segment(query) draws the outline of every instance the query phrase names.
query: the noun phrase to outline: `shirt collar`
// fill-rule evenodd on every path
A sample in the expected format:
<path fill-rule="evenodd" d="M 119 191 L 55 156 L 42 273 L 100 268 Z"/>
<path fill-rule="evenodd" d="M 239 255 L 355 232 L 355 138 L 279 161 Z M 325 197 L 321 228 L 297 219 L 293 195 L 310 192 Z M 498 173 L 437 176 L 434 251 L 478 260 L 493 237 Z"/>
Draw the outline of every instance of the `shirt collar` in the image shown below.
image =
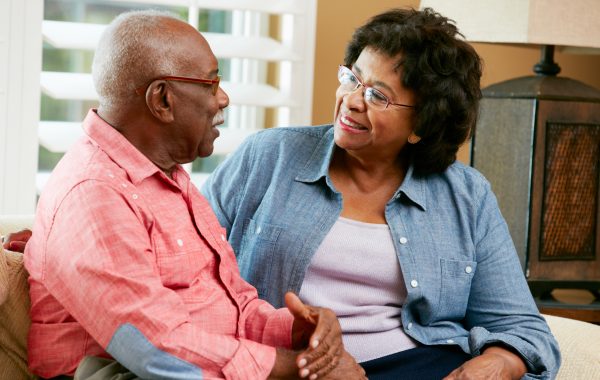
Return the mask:
<path fill-rule="evenodd" d="M 427 203 L 426 202 L 426 185 L 424 177 L 417 177 L 414 172 L 414 166 L 411 162 L 408 169 L 404 179 L 402 183 L 394 195 L 394 199 L 397 199 L 403 194 L 410 200 L 417 205 L 423 210 L 426 210 Z"/>
<path fill-rule="evenodd" d="M 328 172 L 335 147 L 334 138 L 334 128 L 329 128 L 320 140 L 306 164 L 300 171 L 295 179 L 301 182 L 314 183 L 325 176 L 327 183 L 329 183 Z M 404 180 L 393 196 L 394 200 L 399 199 L 403 194 L 410 200 L 424 210 L 426 210 L 426 186 L 424 178 L 418 177 L 414 175 L 414 167 L 411 162 Z"/>
<path fill-rule="evenodd" d="M 159 173 L 166 179 L 172 182 L 158 167 L 129 142 L 123 135 L 97 115 L 96 109 L 91 109 L 82 123 L 84 131 L 93 142 L 101 149 L 118 165 L 125 170 L 133 184 L 137 185 L 145 179 Z M 187 174 L 178 164 L 174 172 L 174 177 L 181 175 L 187 176 Z"/>
<path fill-rule="evenodd" d="M 306 164 L 300 171 L 296 178 L 297 181 L 310 183 L 318 181 L 322 177 L 328 177 L 328 172 L 331 160 L 333 156 L 335 145 L 333 137 L 334 135 L 334 128 L 329 128 L 325 134 L 321 138 Z"/>

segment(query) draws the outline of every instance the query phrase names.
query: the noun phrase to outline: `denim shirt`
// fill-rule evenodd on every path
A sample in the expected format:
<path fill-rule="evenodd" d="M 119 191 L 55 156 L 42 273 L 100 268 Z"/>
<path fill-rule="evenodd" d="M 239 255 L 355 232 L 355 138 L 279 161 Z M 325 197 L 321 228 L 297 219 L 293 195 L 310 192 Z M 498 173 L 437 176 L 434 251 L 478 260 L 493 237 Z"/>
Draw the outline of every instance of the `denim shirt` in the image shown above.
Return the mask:
<path fill-rule="evenodd" d="M 474 169 L 456 162 L 442 173 L 421 177 L 415 176 L 410 166 L 403 182 L 385 206 L 385 217 L 390 229 L 408 294 L 402 309 L 402 323 L 405 333 L 424 345 L 458 345 L 466 352 L 477 356 L 486 345 L 497 344 L 510 346 L 520 353 L 528 368 L 527 379 L 550 379 L 556 376 L 560 361 L 558 346 L 545 321 L 539 314 L 528 287 L 507 227 L 487 180 Z M 289 290 L 299 293 L 306 271 L 315 252 L 341 213 L 342 197 L 332 184 L 328 171 L 335 145 L 332 125 L 315 127 L 276 128 L 254 134 L 213 173 L 202 189 L 227 233 L 237 257 L 242 276 L 257 288 L 259 296 L 277 307 L 283 307 L 283 295 Z"/>

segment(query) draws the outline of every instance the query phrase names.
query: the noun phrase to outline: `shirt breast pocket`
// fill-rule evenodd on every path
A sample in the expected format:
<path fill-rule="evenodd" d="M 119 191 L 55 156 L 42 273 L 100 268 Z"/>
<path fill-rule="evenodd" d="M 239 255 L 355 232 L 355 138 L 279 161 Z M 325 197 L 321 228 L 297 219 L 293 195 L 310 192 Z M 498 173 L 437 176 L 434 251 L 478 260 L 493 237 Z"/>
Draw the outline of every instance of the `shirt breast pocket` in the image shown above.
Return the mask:
<path fill-rule="evenodd" d="M 473 261 L 452 260 L 440 258 L 441 274 L 441 282 L 440 297 L 438 310 L 440 320 L 462 320 L 465 316 L 471 289 L 471 282 L 476 270 L 477 263 Z"/>
<path fill-rule="evenodd" d="M 199 247 L 186 247 L 185 244 L 191 242 L 184 242 L 180 239 L 160 239 L 156 242 L 157 256 L 157 264 L 163 285 L 171 289 L 189 288 L 194 282 L 198 280 L 202 271 L 209 262 L 209 258 L 206 256 L 207 252 L 203 252 Z"/>
<path fill-rule="evenodd" d="M 275 253 L 277 240 L 283 229 L 281 227 L 251 219 L 247 219 L 244 223 L 244 233 L 240 249 L 238 253 L 238 263 L 242 276 L 249 282 L 256 287 L 261 298 L 265 296 L 265 293 L 272 282 L 271 277 L 273 266 L 273 256 Z"/>

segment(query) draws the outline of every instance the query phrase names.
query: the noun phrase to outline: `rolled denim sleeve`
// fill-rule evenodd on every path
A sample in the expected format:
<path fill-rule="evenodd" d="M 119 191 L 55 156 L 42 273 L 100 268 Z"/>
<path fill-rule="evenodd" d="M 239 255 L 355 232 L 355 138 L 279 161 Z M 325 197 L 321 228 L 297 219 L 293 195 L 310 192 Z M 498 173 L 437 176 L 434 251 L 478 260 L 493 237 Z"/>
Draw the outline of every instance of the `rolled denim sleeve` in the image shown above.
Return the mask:
<path fill-rule="evenodd" d="M 480 191 L 479 204 L 473 206 L 476 211 L 475 242 L 476 255 L 478 264 L 476 273 L 473 279 L 466 317 L 466 326 L 469 330 L 469 345 L 472 353 L 477 356 L 485 346 L 497 344 L 510 346 L 519 353 L 527 365 L 528 371 L 526 378 L 537 379 L 550 379 L 556 376 L 560 363 L 560 354 L 558 345 L 547 324 L 538 311 L 525 279 L 506 223 L 500 212 L 496 199 L 487 181 L 483 181 Z"/>

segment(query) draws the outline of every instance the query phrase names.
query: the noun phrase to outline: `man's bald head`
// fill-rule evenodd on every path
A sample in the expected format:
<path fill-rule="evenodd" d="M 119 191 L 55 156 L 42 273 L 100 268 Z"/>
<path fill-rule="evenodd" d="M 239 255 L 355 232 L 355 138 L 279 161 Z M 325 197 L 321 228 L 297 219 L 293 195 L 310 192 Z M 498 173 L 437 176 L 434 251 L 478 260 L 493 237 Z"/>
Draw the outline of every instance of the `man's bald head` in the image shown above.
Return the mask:
<path fill-rule="evenodd" d="M 199 34 L 194 28 L 169 13 L 152 10 L 126 12 L 115 18 L 102 35 L 93 60 L 92 73 L 95 87 L 102 107 L 108 108 L 124 106 L 136 96 L 135 90 L 143 86 L 156 77 L 168 75 L 177 75 L 180 68 L 187 65 L 185 54 L 178 45 L 177 41 L 182 37 Z"/>

